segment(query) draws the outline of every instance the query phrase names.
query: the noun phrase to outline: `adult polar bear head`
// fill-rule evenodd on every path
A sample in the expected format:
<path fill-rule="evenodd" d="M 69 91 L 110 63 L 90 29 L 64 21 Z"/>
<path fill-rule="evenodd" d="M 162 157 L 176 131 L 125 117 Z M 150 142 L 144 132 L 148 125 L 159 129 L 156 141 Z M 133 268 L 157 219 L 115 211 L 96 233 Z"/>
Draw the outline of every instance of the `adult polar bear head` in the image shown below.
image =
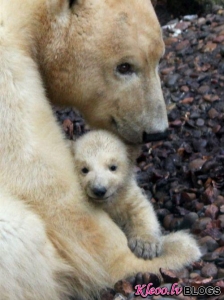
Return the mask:
<path fill-rule="evenodd" d="M 39 66 L 49 99 L 55 104 L 59 104 L 73 106 L 80 110 L 89 124 L 95 127 L 107 129 L 115 132 L 128 142 L 137 143 L 145 142 L 163 137 L 168 125 L 165 106 L 158 74 L 158 63 L 164 52 L 164 46 L 160 27 L 150 0 L 73 0 L 14 0 L 13 3 L 18 3 L 20 7 L 12 15 L 13 21 L 16 17 L 22 22 L 27 22 L 33 42 L 33 54 Z"/>

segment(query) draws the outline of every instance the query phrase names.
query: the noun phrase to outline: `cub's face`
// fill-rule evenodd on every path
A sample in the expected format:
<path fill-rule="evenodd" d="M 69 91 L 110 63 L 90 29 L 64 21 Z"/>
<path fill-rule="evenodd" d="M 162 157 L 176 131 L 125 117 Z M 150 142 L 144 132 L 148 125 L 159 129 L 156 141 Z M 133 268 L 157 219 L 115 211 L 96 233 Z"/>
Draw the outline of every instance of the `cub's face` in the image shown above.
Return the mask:
<path fill-rule="evenodd" d="M 75 168 L 78 173 L 79 179 L 82 187 L 87 196 L 94 202 L 103 203 L 113 200 L 114 197 L 121 187 L 125 186 L 128 179 L 132 174 L 132 172 L 125 147 L 117 138 L 104 131 L 94 131 L 87 134 L 75 142 L 74 149 Z"/>
<path fill-rule="evenodd" d="M 160 27 L 150 0 L 103 0 L 45 0 L 46 5 L 40 20 L 40 25 L 38 29 L 38 49 L 37 54 L 48 95 L 53 103 L 74 106 L 79 109 L 90 125 L 112 131 L 130 143 L 140 143 L 162 138 L 168 126 L 166 111 L 158 74 L 158 63 L 164 52 L 164 46 Z"/>

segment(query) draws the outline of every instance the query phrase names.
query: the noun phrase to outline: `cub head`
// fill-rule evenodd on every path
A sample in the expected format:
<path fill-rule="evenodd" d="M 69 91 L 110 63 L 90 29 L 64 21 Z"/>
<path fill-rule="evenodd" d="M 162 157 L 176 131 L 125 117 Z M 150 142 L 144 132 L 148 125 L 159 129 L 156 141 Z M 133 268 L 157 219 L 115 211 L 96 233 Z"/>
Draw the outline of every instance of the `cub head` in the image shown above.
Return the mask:
<path fill-rule="evenodd" d="M 98 130 L 87 133 L 72 144 L 75 164 L 75 168 L 78 173 L 80 184 L 90 200 L 99 203 L 104 203 L 110 200 L 112 200 L 121 187 L 125 186 L 126 182 L 132 174 L 132 170 L 126 147 L 115 135 L 103 130 Z"/>
<path fill-rule="evenodd" d="M 55 104 L 70 105 L 79 109 L 89 124 L 94 127 L 110 130 L 130 143 L 140 143 L 164 138 L 168 125 L 166 111 L 158 73 L 158 64 L 164 52 L 164 45 L 159 24 L 150 0 L 69 0 L 34 0 L 40 3 L 38 11 L 36 8 L 35 15 L 40 24 L 33 22 L 38 30 L 36 34 L 36 56 L 49 98 Z"/>

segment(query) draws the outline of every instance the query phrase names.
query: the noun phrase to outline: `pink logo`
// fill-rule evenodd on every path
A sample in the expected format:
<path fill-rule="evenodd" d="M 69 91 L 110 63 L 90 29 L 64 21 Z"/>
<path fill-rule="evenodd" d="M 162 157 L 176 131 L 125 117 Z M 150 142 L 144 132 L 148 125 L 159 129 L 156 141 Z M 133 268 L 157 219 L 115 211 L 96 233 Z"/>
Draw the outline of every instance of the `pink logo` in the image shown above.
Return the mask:
<path fill-rule="evenodd" d="M 160 295 L 164 296 L 165 295 L 169 295 L 173 296 L 173 295 L 177 296 L 182 293 L 182 287 L 178 287 L 178 284 L 176 283 L 172 284 L 170 291 L 167 287 L 160 287 L 154 288 L 152 283 L 148 283 L 150 284 L 136 285 L 135 288 L 136 292 L 135 293 L 136 296 L 140 296 L 144 298 L 145 298 L 148 296 L 156 295 Z"/>

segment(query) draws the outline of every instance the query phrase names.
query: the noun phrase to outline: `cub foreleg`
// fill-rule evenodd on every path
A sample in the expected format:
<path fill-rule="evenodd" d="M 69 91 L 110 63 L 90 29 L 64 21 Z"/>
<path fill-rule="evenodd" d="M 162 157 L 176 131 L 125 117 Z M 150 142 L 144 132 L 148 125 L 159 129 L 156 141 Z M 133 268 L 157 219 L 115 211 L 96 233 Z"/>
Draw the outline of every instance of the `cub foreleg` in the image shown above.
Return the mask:
<path fill-rule="evenodd" d="M 107 211 L 112 218 L 122 229 L 126 235 L 128 240 L 128 246 L 136 256 L 142 258 L 147 259 L 151 259 L 159 255 L 161 251 L 161 232 L 159 223 L 157 219 L 156 214 L 152 205 L 142 192 L 138 186 L 134 178 L 132 178 L 127 186 L 121 191 L 117 197 L 116 201 L 107 206 Z"/>

